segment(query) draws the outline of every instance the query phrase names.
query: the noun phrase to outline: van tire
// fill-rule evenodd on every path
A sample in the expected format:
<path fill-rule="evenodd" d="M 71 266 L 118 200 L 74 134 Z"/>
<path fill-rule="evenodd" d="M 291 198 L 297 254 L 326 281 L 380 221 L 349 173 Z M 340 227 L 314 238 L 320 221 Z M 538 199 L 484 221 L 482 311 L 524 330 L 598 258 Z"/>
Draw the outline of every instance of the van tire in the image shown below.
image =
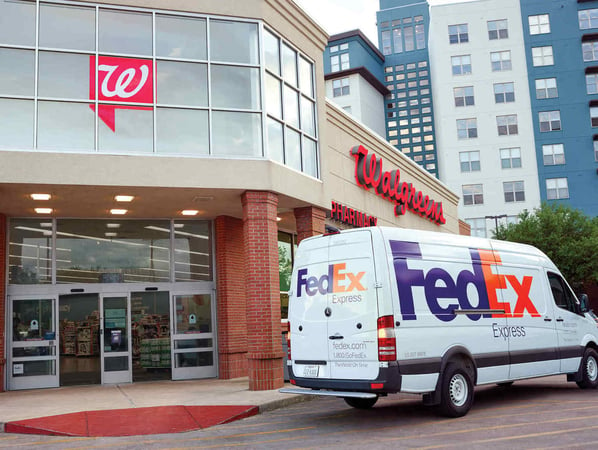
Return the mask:
<path fill-rule="evenodd" d="M 347 404 L 352 407 L 358 409 L 369 409 L 373 407 L 377 401 L 379 397 L 369 398 L 344 397 L 344 399 Z"/>
<path fill-rule="evenodd" d="M 440 387 L 440 398 L 439 413 L 448 417 L 460 417 L 465 415 L 470 409 L 473 403 L 473 391 L 474 393 L 472 378 L 470 374 L 462 364 L 452 362 L 447 364 L 442 376 L 442 381 Z"/>
<path fill-rule="evenodd" d="M 582 360 L 580 368 L 581 374 L 581 380 L 576 383 L 581 389 L 596 389 L 598 386 L 598 353 L 592 348 L 586 348 Z"/>

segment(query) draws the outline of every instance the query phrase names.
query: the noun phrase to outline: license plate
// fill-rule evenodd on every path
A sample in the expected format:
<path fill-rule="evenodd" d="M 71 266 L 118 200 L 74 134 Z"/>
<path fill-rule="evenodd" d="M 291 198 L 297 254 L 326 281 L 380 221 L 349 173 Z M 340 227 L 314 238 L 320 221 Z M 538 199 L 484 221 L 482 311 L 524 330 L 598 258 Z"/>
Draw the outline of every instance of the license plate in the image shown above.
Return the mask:
<path fill-rule="evenodd" d="M 318 377 L 319 371 L 319 365 L 305 365 L 303 371 L 303 376 L 305 377 L 309 377 L 313 378 Z"/>

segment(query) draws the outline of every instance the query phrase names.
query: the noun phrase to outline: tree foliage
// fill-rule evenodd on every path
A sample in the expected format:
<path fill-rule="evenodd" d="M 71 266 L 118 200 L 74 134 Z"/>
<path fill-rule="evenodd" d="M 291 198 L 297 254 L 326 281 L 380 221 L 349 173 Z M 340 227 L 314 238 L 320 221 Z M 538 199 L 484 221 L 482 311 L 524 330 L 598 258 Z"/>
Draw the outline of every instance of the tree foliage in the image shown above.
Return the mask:
<path fill-rule="evenodd" d="M 580 289 L 585 285 L 598 283 L 598 217 L 591 218 L 579 210 L 563 205 L 545 204 L 531 212 L 526 210 L 519 215 L 519 222 L 499 226 L 495 232 L 494 237 L 498 239 L 530 244 L 540 249 L 557 265 L 574 289 Z"/>

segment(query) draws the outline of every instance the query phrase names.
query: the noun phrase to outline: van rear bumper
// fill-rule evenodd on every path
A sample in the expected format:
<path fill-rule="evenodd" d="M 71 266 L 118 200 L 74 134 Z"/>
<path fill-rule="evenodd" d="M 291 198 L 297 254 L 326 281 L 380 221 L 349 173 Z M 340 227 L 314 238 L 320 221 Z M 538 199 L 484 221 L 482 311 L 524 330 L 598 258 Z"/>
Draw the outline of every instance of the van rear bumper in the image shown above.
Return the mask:
<path fill-rule="evenodd" d="M 380 367 L 377 379 L 367 380 L 335 379 L 310 378 L 298 377 L 294 375 L 292 366 L 288 366 L 290 382 L 296 386 L 319 390 L 319 389 L 335 391 L 360 392 L 369 392 L 377 394 L 398 393 L 401 388 L 401 376 L 396 362 L 390 362 L 388 367 Z"/>

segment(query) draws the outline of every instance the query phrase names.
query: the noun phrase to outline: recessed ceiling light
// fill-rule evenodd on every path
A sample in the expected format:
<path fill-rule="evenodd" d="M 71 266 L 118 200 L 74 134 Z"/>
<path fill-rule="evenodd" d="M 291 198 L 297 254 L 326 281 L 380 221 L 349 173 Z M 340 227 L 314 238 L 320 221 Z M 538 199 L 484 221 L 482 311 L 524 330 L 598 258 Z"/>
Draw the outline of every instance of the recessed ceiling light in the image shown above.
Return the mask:
<path fill-rule="evenodd" d="M 197 210 L 183 210 L 181 213 L 182 215 L 187 216 L 194 216 L 198 214 L 200 212 Z"/>
<path fill-rule="evenodd" d="M 123 209 L 111 209 L 110 212 L 111 214 L 116 215 L 125 215 L 128 211 L 129 210 Z"/>
<path fill-rule="evenodd" d="M 51 214 L 53 211 L 53 209 L 51 208 L 35 208 L 35 212 L 39 214 Z"/>
<path fill-rule="evenodd" d="M 45 201 L 50 200 L 51 196 L 50 194 L 38 193 L 29 194 L 31 195 L 29 196 L 34 200 L 40 200 Z"/>
<path fill-rule="evenodd" d="M 121 224 L 117 223 L 107 223 L 106 226 L 107 228 L 114 229 L 120 228 Z"/>
<path fill-rule="evenodd" d="M 117 235 L 117 233 L 115 232 L 105 232 L 105 236 L 108 237 L 116 237 Z"/>
<path fill-rule="evenodd" d="M 134 196 L 128 195 L 117 195 L 114 197 L 117 202 L 131 202 L 134 198 Z"/>

